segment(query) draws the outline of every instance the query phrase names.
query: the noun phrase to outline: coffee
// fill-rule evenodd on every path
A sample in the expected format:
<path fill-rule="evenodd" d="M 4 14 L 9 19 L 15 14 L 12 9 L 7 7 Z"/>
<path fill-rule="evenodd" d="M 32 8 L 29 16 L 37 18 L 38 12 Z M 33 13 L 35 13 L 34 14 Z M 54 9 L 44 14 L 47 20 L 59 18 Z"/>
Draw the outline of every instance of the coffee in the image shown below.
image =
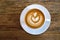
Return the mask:
<path fill-rule="evenodd" d="M 25 22 L 27 25 L 28 26 L 31 28 L 37 28 L 41 27 L 44 23 L 45 19 L 44 15 L 40 10 L 36 9 L 33 9 L 29 10 L 25 16 Z"/>

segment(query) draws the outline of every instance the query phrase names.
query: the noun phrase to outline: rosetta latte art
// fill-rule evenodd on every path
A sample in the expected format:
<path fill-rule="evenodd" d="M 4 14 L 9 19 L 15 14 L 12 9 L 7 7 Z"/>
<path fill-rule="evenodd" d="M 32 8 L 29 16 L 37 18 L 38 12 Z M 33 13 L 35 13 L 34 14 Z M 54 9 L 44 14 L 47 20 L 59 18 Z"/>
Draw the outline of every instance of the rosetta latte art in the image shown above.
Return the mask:
<path fill-rule="evenodd" d="M 32 22 L 37 23 L 40 19 L 40 17 L 37 13 L 36 11 L 34 14 L 32 14 L 31 18 Z"/>

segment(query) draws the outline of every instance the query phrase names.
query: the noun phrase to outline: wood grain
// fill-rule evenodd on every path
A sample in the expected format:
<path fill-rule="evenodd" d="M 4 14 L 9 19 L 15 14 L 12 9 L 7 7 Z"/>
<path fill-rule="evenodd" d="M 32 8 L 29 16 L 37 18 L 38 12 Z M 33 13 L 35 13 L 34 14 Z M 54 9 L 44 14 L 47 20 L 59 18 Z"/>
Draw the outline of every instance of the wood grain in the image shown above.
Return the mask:
<path fill-rule="evenodd" d="M 60 0 L 0 0 L 0 40 L 60 40 Z M 29 5 L 31 4 L 40 4 L 46 7 L 49 11 L 51 15 L 51 24 L 48 30 L 44 33 L 40 35 L 34 36 L 27 33 L 22 29 L 20 23 L 19 18 L 20 20 L 20 15 L 23 9 Z"/>

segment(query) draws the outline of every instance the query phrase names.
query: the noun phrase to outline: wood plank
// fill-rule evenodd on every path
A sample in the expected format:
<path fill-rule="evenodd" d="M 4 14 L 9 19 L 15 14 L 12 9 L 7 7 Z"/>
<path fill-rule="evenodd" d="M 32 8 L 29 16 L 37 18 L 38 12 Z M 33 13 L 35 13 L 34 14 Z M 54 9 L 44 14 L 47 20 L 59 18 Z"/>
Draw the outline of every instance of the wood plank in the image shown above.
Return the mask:
<path fill-rule="evenodd" d="M 4 14 L 0 15 L 0 27 L 1 29 L 0 30 L 6 30 L 7 29 L 7 30 L 10 30 L 11 28 L 21 28 L 20 21 L 19 19 L 20 19 L 20 15 L 19 14 L 5 14 L 3 15 Z M 49 30 L 56 30 L 57 29 L 59 30 L 60 28 L 59 27 L 60 27 L 60 19 L 59 18 L 60 18 L 60 14 L 59 13 L 58 14 L 57 13 L 55 14 L 55 13 L 54 14 L 51 14 L 52 21 Z M 15 30 L 15 29 L 12 29 L 12 30 Z M 4 29 L 4 28 L 6 28 Z M 58 26 L 57 25 L 58 25 Z M 2 26 L 2 27 L 1 27 Z"/>
<path fill-rule="evenodd" d="M 42 2 L 38 1 L 40 2 L 34 2 L 36 1 L 30 2 L 31 1 L 27 2 L 28 1 L 22 2 L 10 1 L 5 1 L 1 3 L 0 4 L 1 4 L 0 7 L 0 14 L 20 14 L 25 7 L 31 4 L 35 4 L 33 3 L 37 4 L 35 3 L 40 4 L 44 6 L 48 9 L 51 14 L 54 13 L 60 13 L 59 8 L 60 10 L 59 6 L 60 8 L 60 2 Z"/>
<path fill-rule="evenodd" d="M 2 38 L 7 39 L 11 39 L 15 40 L 13 39 L 17 40 L 15 39 L 20 40 L 60 40 L 60 37 L 59 39 L 60 35 L 60 33 L 59 35 L 57 31 L 55 32 L 50 32 L 48 31 L 41 35 L 34 36 L 26 33 L 27 32 L 25 32 L 21 30 L 19 31 L 0 31 L 0 39 L 4 39 Z M 52 35 L 53 35 L 53 36 L 52 37 Z"/>

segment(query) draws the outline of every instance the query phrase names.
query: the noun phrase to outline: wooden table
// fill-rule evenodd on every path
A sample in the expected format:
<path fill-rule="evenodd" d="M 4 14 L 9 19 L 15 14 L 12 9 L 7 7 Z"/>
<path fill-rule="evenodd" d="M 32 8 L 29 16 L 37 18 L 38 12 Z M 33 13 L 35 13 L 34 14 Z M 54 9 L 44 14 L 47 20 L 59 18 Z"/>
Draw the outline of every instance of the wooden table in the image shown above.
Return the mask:
<path fill-rule="evenodd" d="M 46 1 L 42 0 L 0 0 L 0 40 L 60 40 L 60 0 L 44 0 Z M 51 24 L 48 30 L 44 33 L 40 35 L 35 36 L 28 34 L 22 29 L 19 21 L 20 17 L 20 15 L 22 11 L 26 6 L 30 5 L 31 4 L 40 4 L 46 7 L 49 11 L 51 15 L 51 20 L 52 18 L 51 23 Z"/>

